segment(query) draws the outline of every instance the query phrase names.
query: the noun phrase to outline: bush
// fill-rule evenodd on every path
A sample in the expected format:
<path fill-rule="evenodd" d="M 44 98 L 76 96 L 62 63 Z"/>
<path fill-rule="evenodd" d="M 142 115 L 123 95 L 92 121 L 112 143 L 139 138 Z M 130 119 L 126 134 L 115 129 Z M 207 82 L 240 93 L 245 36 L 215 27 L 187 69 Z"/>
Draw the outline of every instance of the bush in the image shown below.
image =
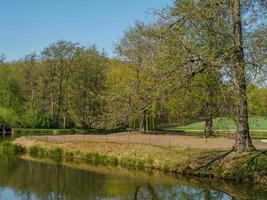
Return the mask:
<path fill-rule="evenodd" d="M 5 142 L 2 142 L 0 146 L 2 151 L 5 153 L 9 153 L 13 154 L 18 155 L 24 154 L 26 151 L 26 150 L 23 146 L 16 144 L 14 144 L 8 141 L 3 141 Z"/>
<path fill-rule="evenodd" d="M 84 155 L 84 159 L 87 163 L 97 165 L 103 164 L 101 165 L 107 165 L 107 164 L 115 166 L 119 163 L 117 158 L 112 156 L 105 155 L 97 153 L 87 153 Z"/>
<path fill-rule="evenodd" d="M 63 149 L 62 149 L 58 147 L 57 148 L 51 149 L 49 152 L 50 158 L 57 162 L 61 162 L 62 160 L 63 155 L 64 153 Z"/>
<path fill-rule="evenodd" d="M 75 160 L 75 156 L 73 152 L 67 152 L 69 151 L 65 152 L 65 160 L 71 162 L 73 162 Z"/>
<path fill-rule="evenodd" d="M 135 167 L 137 166 L 138 160 L 134 158 L 128 157 L 124 157 L 121 161 L 121 165 L 125 166 L 130 168 Z"/>
<path fill-rule="evenodd" d="M 6 108 L 0 107 L 0 122 L 1 126 L 3 124 L 9 124 L 11 126 L 16 126 L 18 123 L 18 118 L 14 110 L 10 109 L 11 108 Z"/>
<path fill-rule="evenodd" d="M 94 164 L 99 164 L 100 160 L 101 160 L 100 157 L 101 157 L 99 153 L 88 153 L 86 154 L 85 155 L 85 159 L 87 163 Z"/>
<path fill-rule="evenodd" d="M 47 152 L 48 150 L 42 147 L 35 145 L 33 146 L 32 146 L 28 149 L 28 153 L 33 157 L 44 157 L 49 153 Z"/>

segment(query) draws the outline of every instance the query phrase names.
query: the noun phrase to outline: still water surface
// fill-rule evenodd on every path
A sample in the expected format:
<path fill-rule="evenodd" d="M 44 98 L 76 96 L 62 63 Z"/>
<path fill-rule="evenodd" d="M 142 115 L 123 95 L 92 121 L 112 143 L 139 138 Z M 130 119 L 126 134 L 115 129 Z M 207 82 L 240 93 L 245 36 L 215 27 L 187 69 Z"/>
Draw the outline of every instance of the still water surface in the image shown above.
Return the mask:
<path fill-rule="evenodd" d="M 118 168 L 89 167 L 85 170 L 59 165 L 42 163 L 34 161 L 30 161 L 11 156 L 0 155 L 0 200 L 86 200 L 95 199 L 100 200 L 105 199 L 116 200 L 153 199 L 157 200 L 164 199 L 192 200 L 191 199 L 203 200 L 220 199 L 218 200 L 239 199 L 267 199 L 267 191 L 259 190 L 251 186 L 210 181 L 201 179 L 197 180 L 181 178 L 160 174 L 150 174 L 143 172 L 129 171 L 124 169 Z"/>
<path fill-rule="evenodd" d="M 149 174 L 144 172 L 132 171 L 120 168 L 113 168 L 90 166 L 74 166 L 83 169 L 75 169 L 73 166 L 69 167 L 56 164 L 51 164 L 26 160 L 13 156 L 0 155 L 0 200 L 138 200 L 144 200 L 148 199 L 159 200 L 234 200 L 242 199 L 257 200 L 267 200 L 267 188 L 260 188 L 257 186 L 213 180 L 176 177 L 159 173 L 155 174 Z M 0 143 L 2 139 L 0 136 Z"/>

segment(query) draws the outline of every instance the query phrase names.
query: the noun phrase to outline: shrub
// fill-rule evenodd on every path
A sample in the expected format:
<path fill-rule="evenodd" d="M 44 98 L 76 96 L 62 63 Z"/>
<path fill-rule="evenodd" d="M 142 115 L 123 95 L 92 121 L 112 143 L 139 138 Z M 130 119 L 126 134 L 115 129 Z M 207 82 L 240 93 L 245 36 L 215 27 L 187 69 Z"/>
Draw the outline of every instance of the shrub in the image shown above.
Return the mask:
<path fill-rule="evenodd" d="M 121 165 L 129 167 L 133 167 L 137 166 L 137 163 L 139 162 L 136 162 L 137 160 L 133 158 L 128 157 L 124 157 L 121 161 L 121 163 L 120 161 Z"/>
<path fill-rule="evenodd" d="M 23 146 L 16 144 L 14 144 L 8 141 L 5 141 L 1 143 L 1 148 L 4 153 L 11 153 L 17 155 L 23 154 L 27 151 L 26 150 Z"/>
<path fill-rule="evenodd" d="M 17 144 L 13 144 L 13 147 L 12 152 L 16 154 L 17 155 L 25 154 L 26 152 L 26 148 L 21 145 Z"/>
<path fill-rule="evenodd" d="M 35 146 L 31 146 L 28 150 L 28 153 L 33 157 L 45 157 L 47 154 L 47 149 L 44 148 L 37 145 L 33 145 Z"/>
<path fill-rule="evenodd" d="M 92 152 L 93 153 L 87 153 L 84 155 L 84 159 L 87 163 L 97 165 L 104 164 L 102 165 L 107 165 L 107 164 L 115 166 L 118 165 L 119 162 L 117 158 L 115 157 L 101 154 Z"/>
<path fill-rule="evenodd" d="M 153 168 L 154 164 L 154 162 L 152 158 L 151 157 L 147 157 L 145 160 L 145 167 L 152 168 Z"/>
<path fill-rule="evenodd" d="M 71 162 L 73 162 L 75 160 L 75 156 L 73 152 L 67 152 L 69 151 L 65 152 L 65 160 Z"/>
<path fill-rule="evenodd" d="M 85 158 L 86 162 L 92 164 L 96 164 L 96 165 L 100 163 L 101 157 L 99 153 L 87 153 L 86 155 L 85 153 Z"/>
<path fill-rule="evenodd" d="M 50 158 L 57 162 L 60 162 L 62 159 L 64 152 L 61 148 L 57 147 L 58 148 L 51 149 L 49 152 Z"/>
<path fill-rule="evenodd" d="M 114 166 L 117 166 L 119 162 L 118 160 L 119 159 L 113 156 L 111 156 L 110 158 L 109 156 L 109 160 L 108 163 Z"/>
<path fill-rule="evenodd" d="M 9 124 L 10 126 L 14 126 L 18 124 L 18 118 L 15 111 L 9 108 L 0 107 L 0 124 Z"/>

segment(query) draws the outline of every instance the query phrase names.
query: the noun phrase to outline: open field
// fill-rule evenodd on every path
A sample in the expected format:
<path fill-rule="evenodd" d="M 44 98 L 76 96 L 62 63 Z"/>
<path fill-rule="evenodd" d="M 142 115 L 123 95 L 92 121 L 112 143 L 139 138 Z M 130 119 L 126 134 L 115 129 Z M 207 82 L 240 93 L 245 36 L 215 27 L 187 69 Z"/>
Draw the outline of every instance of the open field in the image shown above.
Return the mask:
<path fill-rule="evenodd" d="M 39 141 L 44 141 L 50 143 L 70 143 L 93 142 L 111 142 L 127 144 L 131 143 L 142 144 L 157 145 L 161 146 L 189 148 L 198 149 L 219 149 L 223 150 L 227 149 L 231 149 L 235 142 L 235 140 L 230 138 L 222 137 L 207 138 L 203 138 L 196 136 L 176 135 L 172 135 L 164 134 L 166 135 L 146 134 L 142 134 L 138 132 L 132 133 L 120 133 L 104 135 L 73 135 L 51 136 L 37 136 L 27 137 L 28 140 Z M 254 143 L 257 149 L 267 149 L 267 144 L 262 142 L 259 140 L 254 140 Z M 19 141 L 23 141 L 23 137 L 18 139 Z"/>
<path fill-rule="evenodd" d="M 261 137 L 267 137 L 267 118 L 263 117 L 251 117 L 249 120 L 250 130 L 252 137 L 256 137 L 254 138 Z M 196 122 L 181 126 L 170 125 L 170 126 L 166 125 L 161 127 L 161 130 L 166 131 L 179 131 L 197 133 L 202 134 L 205 126 L 204 121 L 200 122 Z M 234 120 L 233 119 L 225 118 L 217 118 L 213 121 L 214 125 L 214 129 L 216 133 L 217 132 L 221 134 L 225 134 L 234 133 L 236 130 L 236 124 Z"/>

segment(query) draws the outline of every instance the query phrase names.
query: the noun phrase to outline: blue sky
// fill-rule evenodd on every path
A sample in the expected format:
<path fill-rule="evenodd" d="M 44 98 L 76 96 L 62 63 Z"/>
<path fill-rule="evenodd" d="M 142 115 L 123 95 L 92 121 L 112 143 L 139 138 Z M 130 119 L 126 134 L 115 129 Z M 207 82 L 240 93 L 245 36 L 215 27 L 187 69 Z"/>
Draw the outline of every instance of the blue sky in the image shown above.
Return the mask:
<path fill-rule="evenodd" d="M 0 54 L 3 53 L 6 57 L 8 61 L 19 59 L 32 52 L 36 51 L 38 52 L 51 43 L 61 39 L 79 43 L 82 45 L 96 44 L 100 49 L 104 48 L 109 56 L 113 56 L 113 50 L 114 44 L 122 37 L 123 33 L 129 26 L 133 25 L 136 20 L 149 21 L 153 19 L 148 13 L 171 4 L 173 0 L 0 0 Z"/>

